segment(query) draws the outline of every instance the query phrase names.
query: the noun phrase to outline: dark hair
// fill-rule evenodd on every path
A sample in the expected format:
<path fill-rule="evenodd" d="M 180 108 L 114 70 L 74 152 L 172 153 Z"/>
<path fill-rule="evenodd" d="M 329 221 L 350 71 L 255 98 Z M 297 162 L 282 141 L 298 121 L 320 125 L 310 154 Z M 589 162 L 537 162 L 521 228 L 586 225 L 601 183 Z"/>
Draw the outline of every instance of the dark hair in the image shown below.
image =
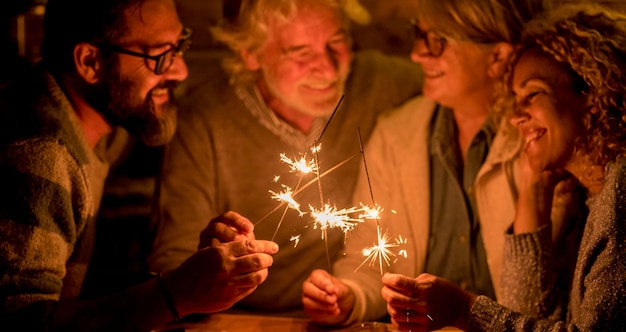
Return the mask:
<path fill-rule="evenodd" d="M 503 100 L 511 97 L 509 85 L 515 61 L 528 49 L 535 48 L 559 62 L 563 63 L 569 68 L 575 89 L 587 96 L 587 111 L 583 117 L 585 134 L 575 141 L 575 152 L 586 157 L 586 163 L 590 165 L 604 165 L 626 154 L 626 78 L 626 15 L 614 10 L 590 3 L 582 3 L 574 5 L 562 6 L 532 21 L 526 26 L 523 38 L 518 45 L 506 74 L 507 78 L 503 87 Z M 506 108 L 502 106 L 497 110 L 502 111 Z"/>
<path fill-rule="evenodd" d="M 128 9 L 142 4 L 145 0 L 47 0 L 43 23 L 44 35 L 42 45 L 42 60 L 50 71 L 54 73 L 71 71 L 73 67 L 73 49 L 79 42 L 104 43 L 114 43 L 126 30 L 125 13 Z"/>

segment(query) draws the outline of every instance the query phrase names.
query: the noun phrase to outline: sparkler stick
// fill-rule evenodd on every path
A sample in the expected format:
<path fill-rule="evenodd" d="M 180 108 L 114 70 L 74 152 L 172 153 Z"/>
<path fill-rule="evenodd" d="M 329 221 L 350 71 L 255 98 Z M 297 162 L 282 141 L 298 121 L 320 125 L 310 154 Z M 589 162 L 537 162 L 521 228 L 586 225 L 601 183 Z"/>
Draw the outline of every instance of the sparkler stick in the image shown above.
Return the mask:
<path fill-rule="evenodd" d="M 340 105 L 343 100 L 345 95 L 342 95 L 340 99 L 324 127 L 318 138 L 314 143 L 314 147 L 311 149 L 315 155 L 315 159 L 317 167 L 317 175 L 318 185 L 320 200 L 320 206 L 322 207 L 324 206 L 323 193 L 321 185 L 321 180 L 319 162 L 319 153 L 321 146 L 321 140 L 324 134 L 331 122 Z"/>
<path fill-rule="evenodd" d="M 407 242 L 401 236 L 397 239 L 395 244 L 389 242 L 390 238 L 388 234 L 381 232 L 380 219 L 380 213 L 382 209 L 376 205 L 374 197 L 366 161 L 361 135 L 360 128 L 357 127 L 357 130 L 362 158 L 371 198 L 376 213 L 373 213 L 365 219 L 376 219 L 377 237 L 377 243 L 371 247 L 363 249 L 363 255 L 367 258 L 354 270 L 356 271 L 368 261 L 371 267 L 377 259 L 378 260 L 381 276 L 383 273 L 383 260 L 388 267 L 391 262 L 391 258 L 397 257 L 390 249 L 398 246 Z"/>
<path fill-rule="evenodd" d="M 325 126 L 317 140 L 317 142 L 320 142 L 325 132 L 334 116 L 343 100 L 345 95 L 342 95 L 338 103 L 332 113 L 329 119 L 326 123 Z"/>
<path fill-rule="evenodd" d="M 363 163 L 369 190 L 371 199 L 373 204 L 375 205 L 375 202 L 373 192 L 371 185 L 368 169 L 366 160 L 364 150 L 361 133 L 360 131 L 360 127 L 357 127 L 357 131 L 359 142 L 360 153 L 361 153 Z M 378 220 L 377 223 L 378 225 Z"/>
<path fill-rule="evenodd" d="M 342 102 L 344 98 L 344 95 L 342 95 L 325 126 L 315 143 L 313 151 L 314 152 L 317 165 L 317 171 L 318 187 L 320 199 L 320 205 L 323 209 L 324 205 L 323 193 L 322 189 L 320 172 L 319 157 L 319 150 L 321 146 L 320 143 L 323 136 L 330 123 Z M 327 230 L 325 227 L 322 231 L 327 259 L 327 261 L 329 268 L 329 272 L 332 276 L 333 273 L 328 246 L 328 241 Z"/>
<path fill-rule="evenodd" d="M 366 160 L 364 150 L 361 133 L 360 131 L 360 127 L 357 127 L 357 131 L 358 135 L 360 152 L 362 157 L 365 172 L 371 199 L 373 206 L 376 206 L 370 179 Z M 380 247 L 381 241 L 380 226 L 379 219 L 380 218 L 376 218 L 377 236 L 378 244 Z M 382 251 L 381 254 L 378 254 L 380 271 L 382 276 L 383 267 L 382 264 L 382 259 L 384 251 Z M 383 242 L 385 242 L 383 237 Z"/>

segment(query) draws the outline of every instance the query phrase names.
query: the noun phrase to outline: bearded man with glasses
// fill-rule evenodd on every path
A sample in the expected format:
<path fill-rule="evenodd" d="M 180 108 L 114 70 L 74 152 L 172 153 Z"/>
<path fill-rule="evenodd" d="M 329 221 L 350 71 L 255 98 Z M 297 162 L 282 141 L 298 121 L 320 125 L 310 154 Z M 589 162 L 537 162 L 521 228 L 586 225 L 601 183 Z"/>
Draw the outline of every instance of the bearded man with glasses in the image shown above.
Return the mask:
<path fill-rule="evenodd" d="M 172 0 L 48 0 L 44 20 L 43 61 L 18 80 L 0 90 L 0 320 L 3 330 L 120 331 L 148 331 L 190 313 L 209 313 L 225 309 L 252 292 L 267 276 L 277 245 L 271 242 L 250 240 L 231 242 L 197 252 L 175 269 L 134 287 L 102 298 L 82 299 L 81 292 L 93 245 L 94 224 L 109 166 L 104 150 L 107 136 L 117 127 L 122 127 L 149 145 L 164 144 L 171 138 L 176 128 L 176 107 L 173 100 L 173 88 L 187 77 L 187 68 L 182 56 L 190 41 L 190 31 L 183 28 Z M 251 226 L 249 221 L 238 216 L 230 216 L 241 224 Z"/>

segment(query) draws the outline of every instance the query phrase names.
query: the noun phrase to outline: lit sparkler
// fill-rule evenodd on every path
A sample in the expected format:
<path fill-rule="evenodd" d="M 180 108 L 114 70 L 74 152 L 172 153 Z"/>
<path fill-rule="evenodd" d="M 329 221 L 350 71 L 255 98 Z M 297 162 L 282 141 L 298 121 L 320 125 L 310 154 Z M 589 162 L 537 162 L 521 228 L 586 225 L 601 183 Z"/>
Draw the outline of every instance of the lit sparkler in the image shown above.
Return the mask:
<path fill-rule="evenodd" d="M 356 154 L 351 156 L 330 168 L 319 175 L 322 178 L 336 170 L 338 168 L 344 165 L 349 162 L 352 158 L 356 157 Z M 259 224 L 265 220 L 271 215 L 275 212 L 282 207 L 288 203 L 282 200 L 279 200 L 281 203 L 274 208 L 265 215 L 257 220 L 254 224 L 255 226 Z M 292 196 L 297 196 L 298 194 L 312 185 L 317 183 L 319 179 L 315 178 L 316 179 L 312 179 L 303 185 L 297 187 L 297 189 L 294 189 Z M 274 182 L 278 182 L 281 176 L 274 176 Z"/>
<path fill-rule="evenodd" d="M 363 206 L 360 208 L 354 207 L 339 209 L 332 207 L 328 204 L 325 204 L 323 208 L 319 210 L 315 209 L 313 206 L 309 206 L 311 210 L 310 214 L 313 218 L 315 223 L 314 228 L 324 231 L 331 228 L 338 228 L 342 230 L 344 234 L 352 230 L 359 222 L 363 222 L 366 218 L 374 215 L 378 210 Z M 358 218 L 351 217 L 353 214 L 361 213 Z"/>
<path fill-rule="evenodd" d="M 359 218 L 363 219 L 374 220 L 379 220 L 381 214 L 383 210 L 381 207 L 377 206 L 371 207 L 361 204 L 363 211 L 363 213 L 359 215 Z"/>
<path fill-rule="evenodd" d="M 397 255 L 390 250 L 392 248 L 398 247 L 400 244 L 390 242 L 390 236 L 386 232 L 381 234 L 380 226 L 377 225 L 377 230 L 378 234 L 377 239 L 377 243 L 370 247 L 362 249 L 362 254 L 366 257 L 364 261 L 355 269 L 355 272 L 365 264 L 368 263 L 369 266 L 373 266 L 377 260 L 378 261 L 380 270 L 382 276 L 383 272 L 383 262 L 388 266 L 393 262 L 397 261 Z"/>
<path fill-rule="evenodd" d="M 311 160 L 307 158 L 307 153 L 303 153 L 298 157 L 292 159 L 284 153 L 280 153 L 280 160 L 288 165 L 291 173 L 299 173 L 299 178 L 298 183 L 293 190 L 286 185 L 282 185 L 284 190 L 279 192 L 270 191 L 272 199 L 278 200 L 281 204 L 258 221 L 255 225 L 259 223 L 282 206 L 286 205 L 272 238 L 273 241 L 286 215 L 288 209 L 292 209 L 297 210 L 301 218 L 305 213 L 301 209 L 299 204 L 294 197 L 301 189 L 300 185 L 305 175 L 312 173 L 316 175 L 316 181 L 318 186 L 321 209 L 315 209 L 310 203 L 308 215 L 314 219 L 314 229 L 320 229 L 322 232 L 322 238 L 325 243 L 329 268 L 332 274 L 332 268 L 328 251 L 328 240 L 327 231 L 331 228 L 338 228 L 342 230 L 344 234 L 353 229 L 357 223 L 364 220 L 361 218 L 352 218 L 351 214 L 360 212 L 369 216 L 371 212 L 356 208 L 338 209 L 325 202 L 321 182 L 321 177 L 334 169 L 347 162 L 351 157 L 347 160 L 335 166 L 322 174 L 319 167 L 319 154 L 322 146 L 320 142 L 327 128 L 339 107 L 344 97 L 342 96 L 333 112 L 327 122 L 319 137 L 311 147 L 310 153 L 315 157 Z M 296 247 L 300 239 L 300 235 L 290 239 L 294 242 Z M 280 177 L 275 175 L 274 182 L 278 182 Z M 303 187 L 309 186 L 310 182 Z"/>
<path fill-rule="evenodd" d="M 283 184 L 282 187 L 285 189 L 282 191 L 277 193 L 271 190 L 268 191 L 273 195 L 271 197 L 276 200 L 287 203 L 289 207 L 297 211 L 298 211 L 300 216 L 304 215 L 305 213 L 300 210 L 300 205 L 293 197 L 293 190 L 287 186 Z"/>
<path fill-rule="evenodd" d="M 304 175 L 305 174 L 313 173 L 318 171 L 318 168 L 314 160 L 307 160 L 305 154 L 302 154 L 299 159 L 291 159 L 281 152 L 280 156 L 280 160 L 284 162 L 290 166 L 292 172 L 299 172 Z"/>
<path fill-rule="evenodd" d="M 407 239 L 400 236 L 396 239 L 396 243 L 390 243 L 390 237 L 386 232 L 382 233 L 380 223 L 379 221 L 382 208 L 374 204 L 374 208 L 366 211 L 368 212 L 364 215 L 366 219 L 372 219 L 376 221 L 377 235 L 377 242 L 373 246 L 363 249 L 362 253 L 365 258 L 363 262 L 355 269 L 355 272 L 365 264 L 373 266 L 377 260 L 381 275 L 383 275 L 383 261 L 387 267 L 397 260 L 397 256 L 391 249 L 407 243 Z M 369 176 L 359 127 L 357 129 L 360 146 L 360 150 L 362 157 L 364 168 L 368 183 L 372 202 L 374 202 L 374 197 Z M 407 255 L 406 250 L 402 250 L 399 254 L 406 258 Z"/>

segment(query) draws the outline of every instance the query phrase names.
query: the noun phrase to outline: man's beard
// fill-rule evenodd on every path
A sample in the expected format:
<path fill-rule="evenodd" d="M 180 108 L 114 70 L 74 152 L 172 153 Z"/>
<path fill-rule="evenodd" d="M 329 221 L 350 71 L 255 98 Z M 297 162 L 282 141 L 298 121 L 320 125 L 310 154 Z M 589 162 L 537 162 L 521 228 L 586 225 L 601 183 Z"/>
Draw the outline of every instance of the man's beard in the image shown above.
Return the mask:
<path fill-rule="evenodd" d="M 132 135 L 138 137 L 145 145 L 154 146 L 165 144 L 171 139 L 175 132 L 177 124 L 177 109 L 174 99 L 173 91 L 179 82 L 173 81 L 166 81 L 151 89 L 143 101 L 138 98 L 138 89 L 132 80 L 122 78 L 116 65 L 112 65 L 106 77 L 92 88 L 88 100 L 96 110 L 104 116 L 111 126 L 122 126 Z M 157 112 L 156 106 L 151 98 L 152 90 L 160 88 L 168 88 L 169 97 L 168 101 L 160 106 L 161 111 Z"/>

